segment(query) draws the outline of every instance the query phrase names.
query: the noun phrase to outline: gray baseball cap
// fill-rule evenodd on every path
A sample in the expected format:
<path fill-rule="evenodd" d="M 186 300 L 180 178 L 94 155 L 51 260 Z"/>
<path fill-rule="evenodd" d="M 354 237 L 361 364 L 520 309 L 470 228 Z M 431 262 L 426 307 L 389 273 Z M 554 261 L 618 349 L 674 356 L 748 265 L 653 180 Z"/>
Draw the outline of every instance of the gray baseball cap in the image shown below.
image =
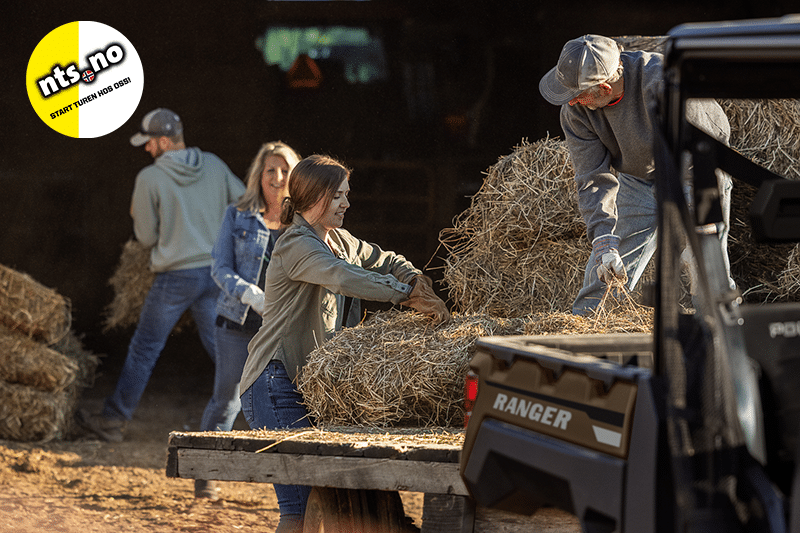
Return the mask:
<path fill-rule="evenodd" d="M 614 73 L 618 67 L 620 59 L 621 48 L 615 40 L 602 36 L 589 34 L 569 41 L 565 44 L 560 55 L 557 65 L 541 78 L 539 85 L 540 92 L 547 101 L 555 105 L 564 105 L 578 96 L 587 89 L 608 80 Z"/>
<path fill-rule="evenodd" d="M 139 147 L 147 143 L 150 138 L 163 136 L 170 137 L 179 134 L 183 132 L 183 126 L 179 116 L 172 111 L 165 108 L 158 108 L 148 113 L 143 119 L 141 124 L 140 131 L 131 137 L 130 142 L 133 146 Z"/>

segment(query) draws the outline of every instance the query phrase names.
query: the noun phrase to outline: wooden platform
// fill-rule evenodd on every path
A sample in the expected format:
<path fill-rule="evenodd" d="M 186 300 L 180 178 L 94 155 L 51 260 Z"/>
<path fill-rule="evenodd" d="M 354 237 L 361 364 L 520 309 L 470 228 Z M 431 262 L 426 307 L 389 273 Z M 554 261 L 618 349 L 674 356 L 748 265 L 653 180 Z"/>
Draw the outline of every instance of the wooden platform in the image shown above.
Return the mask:
<path fill-rule="evenodd" d="M 553 533 L 578 533 L 582 530 L 576 517 L 553 509 L 544 509 L 529 517 L 475 506 L 459 474 L 459 458 L 463 443 L 463 430 L 396 429 L 366 431 L 362 428 L 342 428 L 338 430 L 244 431 L 222 432 L 172 432 L 168 439 L 167 477 L 262 483 L 297 484 L 340 489 L 424 492 L 422 533 L 508 533 L 546 531 Z"/>
<path fill-rule="evenodd" d="M 463 433 L 448 434 L 437 442 L 437 433 L 344 433 L 313 430 L 289 432 L 215 432 L 193 433 L 174 432 L 169 435 L 167 476 L 172 477 L 305 485 L 337 488 L 393 490 L 467 496 L 467 491 L 459 474 L 459 458 Z"/>

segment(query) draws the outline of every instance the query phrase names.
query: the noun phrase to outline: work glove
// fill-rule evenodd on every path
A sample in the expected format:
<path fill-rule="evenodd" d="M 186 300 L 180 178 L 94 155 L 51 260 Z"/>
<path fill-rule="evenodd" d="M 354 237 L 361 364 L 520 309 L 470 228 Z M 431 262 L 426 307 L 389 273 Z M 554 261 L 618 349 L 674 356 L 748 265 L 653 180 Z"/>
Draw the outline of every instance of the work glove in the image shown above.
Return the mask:
<path fill-rule="evenodd" d="M 408 306 L 415 310 L 432 317 L 434 325 L 449 321 L 450 315 L 445 304 L 434 292 L 432 288 L 432 281 L 427 276 L 421 275 L 417 275 L 412 282 L 412 291 L 408 300 L 399 303 L 401 305 Z"/>
<path fill-rule="evenodd" d="M 608 284 L 615 280 L 619 280 L 623 283 L 627 282 L 627 275 L 625 267 L 617 249 L 620 240 L 619 237 L 612 235 L 604 235 L 593 240 L 593 251 L 597 265 L 596 270 L 598 278 L 602 281 Z"/>
<path fill-rule="evenodd" d="M 431 278 L 425 275 L 420 274 L 415 276 L 415 277 L 412 281 L 412 285 L 416 282 L 423 282 L 431 289 L 433 289 L 433 282 Z"/>
<path fill-rule="evenodd" d="M 260 315 L 263 314 L 265 305 L 264 300 L 264 292 L 257 286 L 251 283 L 244 292 L 240 300 L 245 304 L 248 305 Z"/>

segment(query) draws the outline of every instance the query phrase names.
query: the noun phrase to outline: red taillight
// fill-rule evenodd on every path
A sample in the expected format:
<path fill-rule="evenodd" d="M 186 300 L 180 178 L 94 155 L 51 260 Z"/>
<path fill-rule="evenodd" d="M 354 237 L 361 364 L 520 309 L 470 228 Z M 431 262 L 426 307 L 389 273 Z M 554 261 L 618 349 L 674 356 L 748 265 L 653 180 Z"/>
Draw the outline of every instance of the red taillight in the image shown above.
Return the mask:
<path fill-rule="evenodd" d="M 464 427 L 467 427 L 477 396 L 478 390 L 478 382 L 479 380 L 478 375 L 471 371 L 468 371 L 465 378 L 465 385 L 464 406 L 465 412 Z"/>

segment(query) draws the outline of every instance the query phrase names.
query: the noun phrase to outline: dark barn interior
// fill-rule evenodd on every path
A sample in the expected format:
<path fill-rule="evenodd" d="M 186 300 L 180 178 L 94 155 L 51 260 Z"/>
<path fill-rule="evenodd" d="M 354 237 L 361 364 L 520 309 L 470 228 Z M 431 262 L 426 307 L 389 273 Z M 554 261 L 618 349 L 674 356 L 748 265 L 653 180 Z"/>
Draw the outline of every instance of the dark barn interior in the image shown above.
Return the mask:
<path fill-rule="evenodd" d="M 2 191 L 0 263 L 28 274 L 72 300 L 74 328 L 90 351 L 106 355 L 101 371 L 113 374 L 122 362 L 131 330 L 102 332 L 103 311 L 114 295 L 108 283 L 132 230 L 128 209 L 135 175 L 152 160 L 144 150 L 131 147 L 128 141 L 146 112 L 161 105 L 175 110 L 184 120 L 187 143 L 218 154 L 240 178 L 263 141 L 282 139 L 304 155 L 327 152 L 353 167 L 351 202 L 344 226 L 358 236 L 405 255 L 419 267 L 429 264 L 436 279 L 438 233 L 469 205 L 469 196 L 479 189 L 484 171 L 521 141 L 561 135 L 557 109 L 541 99 L 537 87 L 540 77 L 555 63 L 564 41 L 588 32 L 609 35 L 663 35 L 679 23 L 779 16 L 790 12 L 790 0 L 725 0 L 657 2 L 650 0 L 610 0 L 606 2 L 459 2 L 450 0 L 287 2 L 260 0 L 179 2 L 142 0 L 138 2 L 49 2 L 15 3 L 6 7 L 3 26 L 5 89 L 0 93 L 3 123 L 0 147 L 0 184 Z M 33 113 L 24 85 L 26 64 L 37 43 L 55 27 L 77 20 L 99 21 L 118 30 L 134 44 L 144 66 L 144 91 L 136 114 L 115 132 L 95 139 L 72 139 L 50 129 Z M 207 387 L 210 363 L 192 332 L 174 334 L 159 365 L 179 364 L 187 374 L 200 369 Z M 268 64 L 270 30 L 282 32 L 301 44 L 280 50 L 288 64 Z M 312 30 L 330 39 L 330 46 L 303 49 L 302 40 Z"/>

